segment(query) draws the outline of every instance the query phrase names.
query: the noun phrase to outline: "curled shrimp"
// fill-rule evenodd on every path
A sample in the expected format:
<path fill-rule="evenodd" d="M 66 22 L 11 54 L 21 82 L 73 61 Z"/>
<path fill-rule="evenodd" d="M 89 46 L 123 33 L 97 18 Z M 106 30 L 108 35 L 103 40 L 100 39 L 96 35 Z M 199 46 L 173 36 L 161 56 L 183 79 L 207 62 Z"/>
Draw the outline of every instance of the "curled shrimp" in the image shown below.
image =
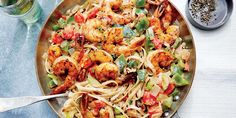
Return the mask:
<path fill-rule="evenodd" d="M 52 94 L 58 94 L 64 92 L 70 87 L 74 84 L 75 81 L 78 74 L 78 71 L 75 65 L 71 62 L 67 60 L 63 60 L 59 62 L 54 65 L 53 66 L 53 70 L 54 74 L 61 77 L 62 79 L 65 78 L 64 83 L 55 88 L 52 92 Z"/>
<path fill-rule="evenodd" d="M 159 34 L 163 33 L 163 28 L 162 27 L 161 20 L 159 18 L 155 17 L 149 19 L 151 27 L 152 26 L 153 26 L 153 30 L 156 35 L 161 35 Z"/>
<path fill-rule="evenodd" d="M 104 40 L 103 35 L 104 34 L 97 29 L 100 27 L 101 27 L 102 23 L 99 19 L 90 19 L 83 25 L 82 26 L 82 31 L 85 36 L 86 39 L 91 42 L 100 42 Z"/>
<path fill-rule="evenodd" d="M 98 80 L 102 82 L 103 81 L 109 80 L 110 79 L 115 80 L 118 75 L 118 69 L 117 65 L 116 65 L 112 63 L 106 62 L 107 63 L 103 63 L 97 66 L 95 66 L 94 73 L 95 71 L 95 76 Z"/>
<path fill-rule="evenodd" d="M 158 39 L 164 42 L 165 42 L 170 45 L 174 44 L 175 40 L 179 37 L 180 31 L 179 26 L 175 25 L 172 25 L 168 26 L 164 34 L 164 30 L 162 29 L 164 29 L 161 24 L 161 22 L 159 18 L 153 17 L 155 18 L 151 18 L 149 19 L 150 21 L 151 26 L 153 26 L 153 30 L 154 32 L 158 37 Z"/>
<path fill-rule="evenodd" d="M 122 42 L 124 37 L 123 34 L 123 28 L 119 27 L 114 27 L 116 28 L 111 28 L 109 29 L 104 33 L 106 38 L 106 43 L 121 43 Z"/>
<path fill-rule="evenodd" d="M 48 59 L 51 64 L 55 61 L 55 59 L 61 56 L 62 54 L 62 52 L 59 46 L 57 45 L 51 45 L 48 50 Z"/>
<path fill-rule="evenodd" d="M 104 10 L 107 16 L 112 19 L 112 21 L 116 24 L 125 24 L 131 21 L 129 20 L 131 19 L 126 19 L 123 15 L 116 13 L 112 10 L 112 8 L 116 9 L 120 7 L 123 1 L 121 0 L 116 0 L 118 1 L 114 0 L 107 0 L 105 4 Z"/>
<path fill-rule="evenodd" d="M 141 49 L 142 45 L 143 46 L 145 42 L 145 36 L 143 35 L 139 37 L 135 37 L 135 38 L 131 40 L 130 45 L 126 46 L 128 45 L 120 45 L 123 41 L 123 28 L 112 28 L 108 30 L 105 35 L 106 39 L 104 46 L 103 44 L 103 49 L 109 52 L 110 53 L 111 53 L 119 55 L 124 54 L 126 56 L 130 55 L 137 50 Z"/>
<path fill-rule="evenodd" d="M 118 55 L 125 54 L 123 55 L 128 56 L 130 55 L 134 52 L 138 50 L 141 50 L 141 47 L 144 45 L 145 41 L 145 36 L 143 35 L 139 37 L 135 37 L 132 41 L 131 39 L 130 45 L 126 46 L 118 46 L 115 48 L 117 56 Z"/>
<path fill-rule="evenodd" d="M 161 0 L 161 3 L 158 3 L 156 10 L 154 12 L 154 17 L 162 19 L 161 20 L 162 28 L 164 29 L 168 29 L 167 28 L 171 23 L 173 19 L 172 14 L 173 16 L 173 11 L 171 6 L 168 1 L 169 0 Z M 150 1 L 152 0 L 148 0 Z"/>
<path fill-rule="evenodd" d="M 150 67 L 153 72 L 154 70 L 154 73 L 158 74 L 164 71 L 164 69 L 169 67 L 174 60 L 174 57 L 168 52 L 166 52 L 162 50 L 156 50 L 156 51 L 149 53 L 149 56 L 148 54 L 147 59 L 151 62 L 151 66 L 153 67 Z"/>
<path fill-rule="evenodd" d="M 172 9 L 169 3 L 165 9 L 164 14 L 164 15 L 161 20 L 163 24 L 163 26 L 166 30 L 167 28 L 168 27 L 169 27 L 172 21 Z"/>

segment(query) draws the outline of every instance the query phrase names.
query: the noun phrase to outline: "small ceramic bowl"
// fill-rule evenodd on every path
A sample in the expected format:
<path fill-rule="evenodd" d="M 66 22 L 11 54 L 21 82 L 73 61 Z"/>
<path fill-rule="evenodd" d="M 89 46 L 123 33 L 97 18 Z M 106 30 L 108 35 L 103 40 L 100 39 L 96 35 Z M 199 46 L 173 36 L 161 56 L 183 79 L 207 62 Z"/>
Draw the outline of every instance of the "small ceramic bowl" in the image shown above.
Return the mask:
<path fill-rule="evenodd" d="M 194 0 L 188 0 L 186 7 L 186 14 L 188 19 L 192 25 L 200 29 L 205 30 L 211 30 L 216 29 L 220 27 L 226 23 L 229 19 L 232 13 L 233 9 L 233 0 L 215 0 L 216 5 L 215 7 L 215 11 L 212 12 L 212 19 L 208 22 L 202 22 L 199 17 L 197 18 L 192 13 L 191 9 L 192 9 L 191 5 Z"/>

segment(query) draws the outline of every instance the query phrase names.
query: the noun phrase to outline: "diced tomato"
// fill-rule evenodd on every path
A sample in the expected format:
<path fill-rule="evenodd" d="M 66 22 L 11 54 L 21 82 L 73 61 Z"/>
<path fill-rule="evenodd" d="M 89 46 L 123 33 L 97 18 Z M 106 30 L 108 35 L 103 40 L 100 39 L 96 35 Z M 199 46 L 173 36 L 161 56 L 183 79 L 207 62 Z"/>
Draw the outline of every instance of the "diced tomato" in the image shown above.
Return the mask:
<path fill-rule="evenodd" d="M 164 91 L 164 94 L 168 95 L 172 93 L 173 92 L 175 88 L 175 84 L 171 84 L 173 83 L 169 84 L 168 88 Z"/>
<path fill-rule="evenodd" d="M 75 21 L 78 23 L 84 23 L 85 21 L 85 19 L 83 15 L 79 10 L 74 16 Z"/>
<path fill-rule="evenodd" d="M 156 104 L 156 97 L 154 95 L 153 96 L 151 92 L 145 91 L 145 92 L 142 98 L 142 102 L 146 105 L 151 105 L 149 106 Z"/>
<path fill-rule="evenodd" d="M 153 40 L 152 41 L 156 49 L 160 49 L 162 47 L 163 43 L 162 41 L 161 41 L 157 38 L 156 38 Z"/>
<path fill-rule="evenodd" d="M 52 42 L 56 44 L 61 44 L 59 43 L 63 42 L 63 40 L 61 36 L 57 34 L 55 34 L 52 39 Z"/>
<path fill-rule="evenodd" d="M 96 15 L 99 11 L 99 8 L 95 8 L 90 12 L 89 13 L 87 17 L 87 19 L 91 19 L 96 17 Z"/>

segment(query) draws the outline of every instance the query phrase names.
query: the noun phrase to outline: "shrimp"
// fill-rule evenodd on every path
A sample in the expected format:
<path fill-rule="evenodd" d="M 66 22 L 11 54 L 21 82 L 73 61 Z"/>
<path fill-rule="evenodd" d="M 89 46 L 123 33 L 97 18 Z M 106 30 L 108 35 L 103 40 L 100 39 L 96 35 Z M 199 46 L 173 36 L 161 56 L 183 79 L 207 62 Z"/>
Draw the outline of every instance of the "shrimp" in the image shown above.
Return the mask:
<path fill-rule="evenodd" d="M 161 24 L 161 20 L 159 18 L 155 17 L 149 19 L 151 27 L 152 26 L 153 26 L 153 30 L 156 35 L 161 35 L 159 34 L 163 33 L 163 29 Z"/>
<path fill-rule="evenodd" d="M 74 84 L 75 81 L 78 74 L 78 71 L 76 67 L 73 63 L 68 61 L 69 60 L 63 60 L 59 62 L 54 65 L 53 66 L 53 70 L 54 74 L 61 77 L 62 79 L 65 78 L 65 80 L 63 84 L 58 86 L 58 87 L 55 88 L 52 92 L 52 94 L 58 94 L 64 92 L 70 87 Z"/>
<path fill-rule="evenodd" d="M 112 57 L 107 55 L 101 50 L 97 50 L 95 51 L 91 51 L 89 54 L 90 59 L 94 62 L 102 62 L 100 63 L 108 62 L 112 62 L 113 60 L 113 58 Z"/>
<path fill-rule="evenodd" d="M 124 39 L 123 32 L 123 28 L 117 27 L 115 28 L 111 28 L 109 29 L 105 32 L 104 32 L 106 40 L 104 45 L 103 46 L 104 49 L 110 53 L 115 53 L 115 49 L 116 45 L 114 44 L 119 44 L 123 42 L 123 37 Z"/>
<path fill-rule="evenodd" d="M 116 13 L 112 10 L 112 8 L 116 9 L 120 7 L 122 3 L 122 0 L 117 0 L 119 1 L 113 0 L 107 0 L 106 2 L 105 9 L 104 9 L 106 13 L 107 16 L 112 19 L 112 21 L 116 24 L 125 24 L 131 21 L 129 20 L 131 19 L 126 19 L 123 15 Z"/>
<path fill-rule="evenodd" d="M 87 70 L 91 67 L 93 66 L 93 62 L 92 61 L 88 55 L 89 54 L 84 54 L 79 63 L 77 64 L 81 66 L 79 66 L 79 70 L 80 70 L 78 74 L 77 81 L 81 82 L 85 80 L 86 80 L 86 76 L 88 72 Z"/>
<path fill-rule="evenodd" d="M 116 50 L 116 54 L 120 55 L 123 54 L 126 56 L 129 56 L 130 55 L 137 50 L 140 50 L 143 45 L 144 45 L 145 41 L 145 36 L 143 35 L 139 37 L 136 37 L 132 40 L 131 41 L 129 46 L 119 46 L 115 48 Z"/>
<path fill-rule="evenodd" d="M 167 27 L 166 31 L 165 32 L 167 33 L 164 33 L 163 29 L 164 29 L 161 24 L 161 22 L 159 18 L 154 17 L 154 18 L 149 19 L 150 21 L 151 26 L 153 26 L 153 30 L 156 35 L 158 36 L 158 39 L 167 43 L 170 45 L 174 44 L 175 40 L 178 38 L 180 33 L 179 26 L 175 25 L 171 25 Z"/>
<path fill-rule="evenodd" d="M 99 19 L 90 19 L 83 25 L 82 26 L 82 32 L 85 36 L 86 39 L 91 42 L 100 42 L 104 40 L 103 35 L 104 34 L 97 29 L 97 28 L 101 27 L 102 23 Z"/>
<path fill-rule="evenodd" d="M 78 52 L 80 51 L 76 51 L 70 56 L 73 58 L 78 62 L 80 62 L 84 55 L 84 51 L 82 50 L 83 51 Z"/>
<path fill-rule="evenodd" d="M 95 66 L 94 73 L 95 71 L 95 76 L 98 80 L 102 82 L 103 81 L 105 81 L 111 79 L 115 80 L 118 75 L 118 69 L 117 65 L 116 65 L 112 63 L 106 62 L 107 63 L 103 63 L 97 66 Z"/>
<path fill-rule="evenodd" d="M 158 39 L 160 39 L 160 40 L 165 42 L 169 44 L 169 45 L 173 45 L 175 41 L 179 36 L 180 32 L 179 27 L 180 26 L 172 25 L 168 27 L 166 31 L 166 34 L 163 33 L 159 34 Z"/>
<path fill-rule="evenodd" d="M 48 59 L 51 64 L 55 61 L 55 59 L 61 56 L 62 54 L 62 52 L 59 46 L 57 45 L 52 45 L 49 47 L 48 54 Z"/>
<path fill-rule="evenodd" d="M 146 58 L 150 60 L 152 65 L 153 65 L 155 71 L 154 73 L 158 74 L 164 71 L 163 69 L 166 68 L 168 68 L 174 60 L 174 57 L 168 52 L 166 52 L 161 50 L 157 50 L 155 51 L 148 54 L 150 55 L 146 56 L 148 57 Z"/>
<path fill-rule="evenodd" d="M 161 20 L 163 24 L 163 26 L 166 30 L 167 29 L 168 25 L 169 27 L 172 21 L 172 9 L 170 5 L 168 4 L 164 12 L 164 15 Z"/>
<path fill-rule="evenodd" d="M 135 37 L 132 41 L 131 39 L 130 45 L 127 46 L 125 45 L 120 46 L 119 44 L 123 43 L 123 28 L 111 28 L 113 29 L 109 29 L 105 34 L 106 40 L 104 46 L 103 44 L 103 49 L 109 52 L 110 53 L 116 54 L 119 55 L 124 54 L 126 56 L 130 55 L 137 50 L 138 50 L 144 45 L 145 41 L 145 36 L 143 35 L 139 37 Z"/>
<path fill-rule="evenodd" d="M 171 6 L 168 1 L 169 0 L 161 0 L 161 3 L 160 4 L 158 3 L 159 4 L 154 12 L 154 17 L 162 19 L 161 20 L 162 28 L 165 29 L 167 29 L 168 25 L 169 27 L 171 23 L 174 18 L 172 17 L 173 13 L 172 13 L 173 11 Z M 150 1 L 152 0 L 148 0 Z"/>
<path fill-rule="evenodd" d="M 105 32 L 104 32 L 106 39 L 106 43 L 121 43 L 122 42 L 124 37 L 123 34 L 123 28 L 119 27 L 114 27 L 116 28 L 111 28 L 109 29 Z"/>

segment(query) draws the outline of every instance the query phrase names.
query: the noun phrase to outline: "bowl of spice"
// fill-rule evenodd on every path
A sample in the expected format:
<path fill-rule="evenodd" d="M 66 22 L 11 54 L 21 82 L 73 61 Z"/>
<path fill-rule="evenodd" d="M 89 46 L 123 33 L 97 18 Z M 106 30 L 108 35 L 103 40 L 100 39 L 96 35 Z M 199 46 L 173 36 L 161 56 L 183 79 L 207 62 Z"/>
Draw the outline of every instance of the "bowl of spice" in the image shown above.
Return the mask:
<path fill-rule="evenodd" d="M 188 0 L 187 8 L 186 9 L 186 13 L 187 17 L 192 25 L 203 30 L 212 30 L 220 27 L 226 23 L 230 17 L 232 13 L 233 9 L 233 0 Z"/>

